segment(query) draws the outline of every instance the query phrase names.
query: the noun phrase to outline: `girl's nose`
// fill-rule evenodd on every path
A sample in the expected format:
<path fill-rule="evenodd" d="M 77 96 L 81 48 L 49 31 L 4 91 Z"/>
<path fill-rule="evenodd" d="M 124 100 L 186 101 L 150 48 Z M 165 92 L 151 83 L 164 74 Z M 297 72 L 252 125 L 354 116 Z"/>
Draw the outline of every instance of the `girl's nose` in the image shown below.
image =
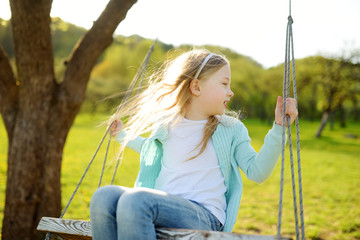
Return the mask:
<path fill-rule="evenodd" d="M 228 92 L 228 96 L 231 97 L 235 94 L 230 90 Z"/>

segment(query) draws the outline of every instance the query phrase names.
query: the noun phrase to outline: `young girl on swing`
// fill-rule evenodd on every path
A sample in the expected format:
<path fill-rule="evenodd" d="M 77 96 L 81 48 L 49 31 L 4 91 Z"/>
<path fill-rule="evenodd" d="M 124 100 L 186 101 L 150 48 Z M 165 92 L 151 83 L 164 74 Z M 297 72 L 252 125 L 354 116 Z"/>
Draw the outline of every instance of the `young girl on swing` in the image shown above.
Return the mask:
<path fill-rule="evenodd" d="M 271 174 L 281 153 L 283 107 L 282 98 L 278 97 L 276 104 L 274 125 L 266 136 L 262 147 L 258 154 L 252 147 L 246 126 L 236 118 L 225 115 L 227 104 L 234 94 L 231 90 L 231 73 L 229 61 L 223 56 L 203 50 L 194 50 L 183 54 L 167 65 L 166 69 L 156 76 L 144 92 L 124 105 L 119 113 L 111 119 L 111 133 L 122 145 L 120 152 L 127 146 L 140 153 L 140 168 L 134 188 L 129 188 L 111 185 L 100 188 L 93 195 L 90 206 L 90 211 L 93 239 L 129 239 L 133 240 L 156 239 L 155 228 L 176 228 L 221 231 L 231 232 L 235 223 L 242 193 L 242 181 L 239 168 L 244 172 L 247 178 L 259 183 L 265 181 Z M 296 100 L 289 97 L 286 101 L 286 112 L 292 124 L 297 115 Z M 152 133 L 147 139 L 139 136 L 146 132 Z M 128 117 L 128 121 L 124 125 L 119 118 Z"/>

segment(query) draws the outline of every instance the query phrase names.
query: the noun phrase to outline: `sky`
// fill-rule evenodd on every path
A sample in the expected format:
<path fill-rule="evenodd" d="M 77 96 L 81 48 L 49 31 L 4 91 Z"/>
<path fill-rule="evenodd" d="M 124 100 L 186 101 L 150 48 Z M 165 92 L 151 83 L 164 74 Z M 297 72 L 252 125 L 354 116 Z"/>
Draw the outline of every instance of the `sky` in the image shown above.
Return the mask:
<path fill-rule="evenodd" d="M 153 39 L 157 38 L 165 43 L 177 46 L 181 44 L 199 45 L 210 44 L 229 48 L 239 53 L 250 57 L 261 64 L 266 68 L 278 65 L 284 61 L 285 53 L 285 43 L 287 19 L 289 15 L 289 0 L 283 0 L 139 0 L 128 12 L 127 16 L 119 25 L 115 33 L 126 36 L 137 34 L 143 37 Z M 291 7 L 291 14 L 294 21 L 293 26 L 293 33 L 295 58 L 302 58 L 319 54 L 327 56 L 340 56 L 344 50 L 350 51 L 356 48 L 360 48 L 360 0 L 292 0 Z M 109 0 L 53 0 L 51 16 L 63 18 L 63 20 L 88 29 L 101 13 Z M 0 18 L 9 19 L 11 15 L 8 0 L 0 0 Z"/>

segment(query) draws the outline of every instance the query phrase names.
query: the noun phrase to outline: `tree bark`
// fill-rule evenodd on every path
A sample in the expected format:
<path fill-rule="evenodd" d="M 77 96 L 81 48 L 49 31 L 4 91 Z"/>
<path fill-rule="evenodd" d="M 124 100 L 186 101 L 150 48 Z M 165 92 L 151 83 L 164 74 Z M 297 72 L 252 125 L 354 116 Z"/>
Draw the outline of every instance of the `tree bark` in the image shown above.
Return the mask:
<path fill-rule="evenodd" d="M 3 118 L 6 130 L 7 128 L 8 137 L 12 136 L 14 127 L 15 114 L 18 107 L 18 89 L 16 80 L 14 75 L 7 56 L 3 49 L 0 46 L 0 113 L 2 113 Z"/>
<path fill-rule="evenodd" d="M 44 235 L 36 232 L 36 226 L 42 216 L 59 216 L 61 211 L 61 194 L 60 177 L 62 154 L 67 135 L 84 99 L 87 85 L 91 71 L 100 55 L 112 42 L 112 36 L 117 26 L 125 17 L 127 12 L 137 0 L 111 0 L 101 15 L 91 28 L 78 43 L 70 57 L 63 81 L 55 81 L 53 61 L 53 52 L 51 40 L 50 19 L 51 0 L 13 0 L 10 1 L 17 71 L 17 78 L 15 78 L 5 53 L 0 48 L 0 110 L 5 123 L 9 141 L 8 158 L 8 170 L 5 207 L 2 234 L 3 240 L 30 239 L 43 239 Z"/>

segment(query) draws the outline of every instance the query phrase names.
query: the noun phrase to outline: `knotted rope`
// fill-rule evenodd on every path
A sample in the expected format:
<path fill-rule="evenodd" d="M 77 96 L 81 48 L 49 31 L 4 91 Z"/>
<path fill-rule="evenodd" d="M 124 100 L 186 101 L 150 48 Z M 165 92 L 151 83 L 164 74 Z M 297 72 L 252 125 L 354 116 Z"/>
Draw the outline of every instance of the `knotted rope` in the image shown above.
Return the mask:
<path fill-rule="evenodd" d="M 293 200 L 295 221 L 296 239 L 298 240 L 300 235 L 299 230 L 298 215 L 297 206 L 296 189 L 295 176 L 293 156 L 293 146 L 292 141 L 290 121 L 289 116 L 285 115 L 286 107 L 286 100 L 289 96 L 290 86 L 290 63 L 292 63 L 293 91 L 294 97 L 297 103 L 296 77 L 295 72 L 295 61 L 294 57 L 293 36 L 292 28 L 293 20 L 291 14 L 291 0 L 289 0 L 289 13 L 286 34 L 285 60 L 284 67 L 283 96 L 283 113 L 282 146 L 281 169 L 280 191 L 279 202 L 278 220 L 277 235 L 280 236 L 281 234 L 282 209 L 283 205 L 284 172 L 285 152 L 285 120 L 288 128 L 288 135 L 290 156 L 291 172 L 292 182 Z M 299 121 L 298 117 L 295 119 L 296 131 L 297 159 L 298 174 L 299 196 L 300 215 L 301 225 L 301 232 L 302 240 L 305 240 L 304 214 L 303 209 L 302 185 L 301 172 L 300 147 L 299 128 Z"/>

